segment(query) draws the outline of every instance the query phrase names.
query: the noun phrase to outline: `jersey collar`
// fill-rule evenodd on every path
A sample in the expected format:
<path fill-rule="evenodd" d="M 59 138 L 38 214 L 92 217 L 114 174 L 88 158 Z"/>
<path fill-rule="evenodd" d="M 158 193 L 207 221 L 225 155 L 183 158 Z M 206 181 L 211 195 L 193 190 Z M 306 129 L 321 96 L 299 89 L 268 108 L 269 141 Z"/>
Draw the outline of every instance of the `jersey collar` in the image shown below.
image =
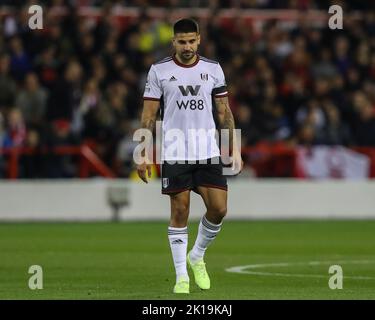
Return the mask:
<path fill-rule="evenodd" d="M 199 62 L 200 58 L 201 57 L 197 54 L 196 53 L 197 58 L 193 64 L 188 65 L 180 63 L 175 56 L 175 54 L 172 55 L 173 60 L 175 63 L 176 64 L 181 67 L 188 68 L 194 67 Z"/>

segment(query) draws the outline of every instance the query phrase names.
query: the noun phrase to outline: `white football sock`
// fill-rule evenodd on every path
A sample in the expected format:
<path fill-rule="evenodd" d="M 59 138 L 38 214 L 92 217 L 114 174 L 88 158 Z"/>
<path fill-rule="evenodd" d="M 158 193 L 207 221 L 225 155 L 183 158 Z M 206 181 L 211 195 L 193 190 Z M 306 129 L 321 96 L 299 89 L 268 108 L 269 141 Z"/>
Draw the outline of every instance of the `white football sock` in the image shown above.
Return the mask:
<path fill-rule="evenodd" d="M 174 264 L 176 272 L 176 282 L 179 277 L 183 276 L 188 277 L 186 262 L 187 249 L 188 239 L 188 232 L 187 227 L 181 228 L 177 228 L 168 226 L 168 237 L 172 254 Z"/>
<path fill-rule="evenodd" d="M 218 224 L 214 224 L 207 220 L 206 216 L 203 216 L 200 222 L 198 232 L 197 238 L 193 247 L 189 254 L 192 263 L 194 263 L 202 259 L 203 259 L 205 252 L 207 248 L 214 239 L 221 229 L 222 223 Z"/>

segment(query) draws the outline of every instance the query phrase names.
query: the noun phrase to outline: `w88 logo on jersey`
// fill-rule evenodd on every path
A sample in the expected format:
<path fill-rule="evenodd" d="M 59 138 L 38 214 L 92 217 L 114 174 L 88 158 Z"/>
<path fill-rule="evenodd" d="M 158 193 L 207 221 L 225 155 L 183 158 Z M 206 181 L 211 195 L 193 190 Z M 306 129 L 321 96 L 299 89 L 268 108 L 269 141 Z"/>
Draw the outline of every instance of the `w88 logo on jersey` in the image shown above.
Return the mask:
<path fill-rule="evenodd" d="M 197 100 L 192 100 L 180 101 L 176 101 L 179 110 L 183 109 L 188 110 L 186 109 L 197 110 L 203 110 L 204 108 L 204 101 L 201 99 Z"/>
<path fill-rule="evenodd" d="M 183 109 L 187 110 L 188 108 L 192 110 L 203 110 L 204 108 L 204 102 L 202 99 L 196 100 L 197 99 L 193 99 L 189 100 L 182 101 L 176 101 L 179 110 Z M 178 86 L 179 89 L 183 97 L 184 95 L 185 97 L 189 95 L 194 96 L 198 96 L 201 86 L 197 85 L 193 87 L 192 85 L 187 85 L 186 87 L 182 86 Z"/>

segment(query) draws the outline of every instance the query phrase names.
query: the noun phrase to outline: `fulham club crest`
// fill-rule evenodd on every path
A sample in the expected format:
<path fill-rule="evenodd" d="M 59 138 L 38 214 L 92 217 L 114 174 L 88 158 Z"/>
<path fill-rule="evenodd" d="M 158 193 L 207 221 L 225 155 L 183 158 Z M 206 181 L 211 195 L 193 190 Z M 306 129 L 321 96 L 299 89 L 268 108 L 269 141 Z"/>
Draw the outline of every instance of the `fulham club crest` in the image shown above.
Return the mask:
<path fill-rule="evenodd" d="M 202 80 L 207 81 L 208 79 L 208 74 L 204 73 L 201 73 L 200 75 Z"/>

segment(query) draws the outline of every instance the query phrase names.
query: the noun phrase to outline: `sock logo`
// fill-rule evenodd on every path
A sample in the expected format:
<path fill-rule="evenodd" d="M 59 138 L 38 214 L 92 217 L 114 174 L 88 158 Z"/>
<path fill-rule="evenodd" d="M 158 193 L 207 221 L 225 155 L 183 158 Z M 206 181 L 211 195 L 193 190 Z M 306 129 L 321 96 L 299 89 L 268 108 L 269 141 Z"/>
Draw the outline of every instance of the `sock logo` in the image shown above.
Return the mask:
<path fill-rule="evenodd" d="M 183 244 L 184 242 L 184 241 L 180 239 L 175 239 L 177 240 L 172 241 L 172 244 Z"/>

